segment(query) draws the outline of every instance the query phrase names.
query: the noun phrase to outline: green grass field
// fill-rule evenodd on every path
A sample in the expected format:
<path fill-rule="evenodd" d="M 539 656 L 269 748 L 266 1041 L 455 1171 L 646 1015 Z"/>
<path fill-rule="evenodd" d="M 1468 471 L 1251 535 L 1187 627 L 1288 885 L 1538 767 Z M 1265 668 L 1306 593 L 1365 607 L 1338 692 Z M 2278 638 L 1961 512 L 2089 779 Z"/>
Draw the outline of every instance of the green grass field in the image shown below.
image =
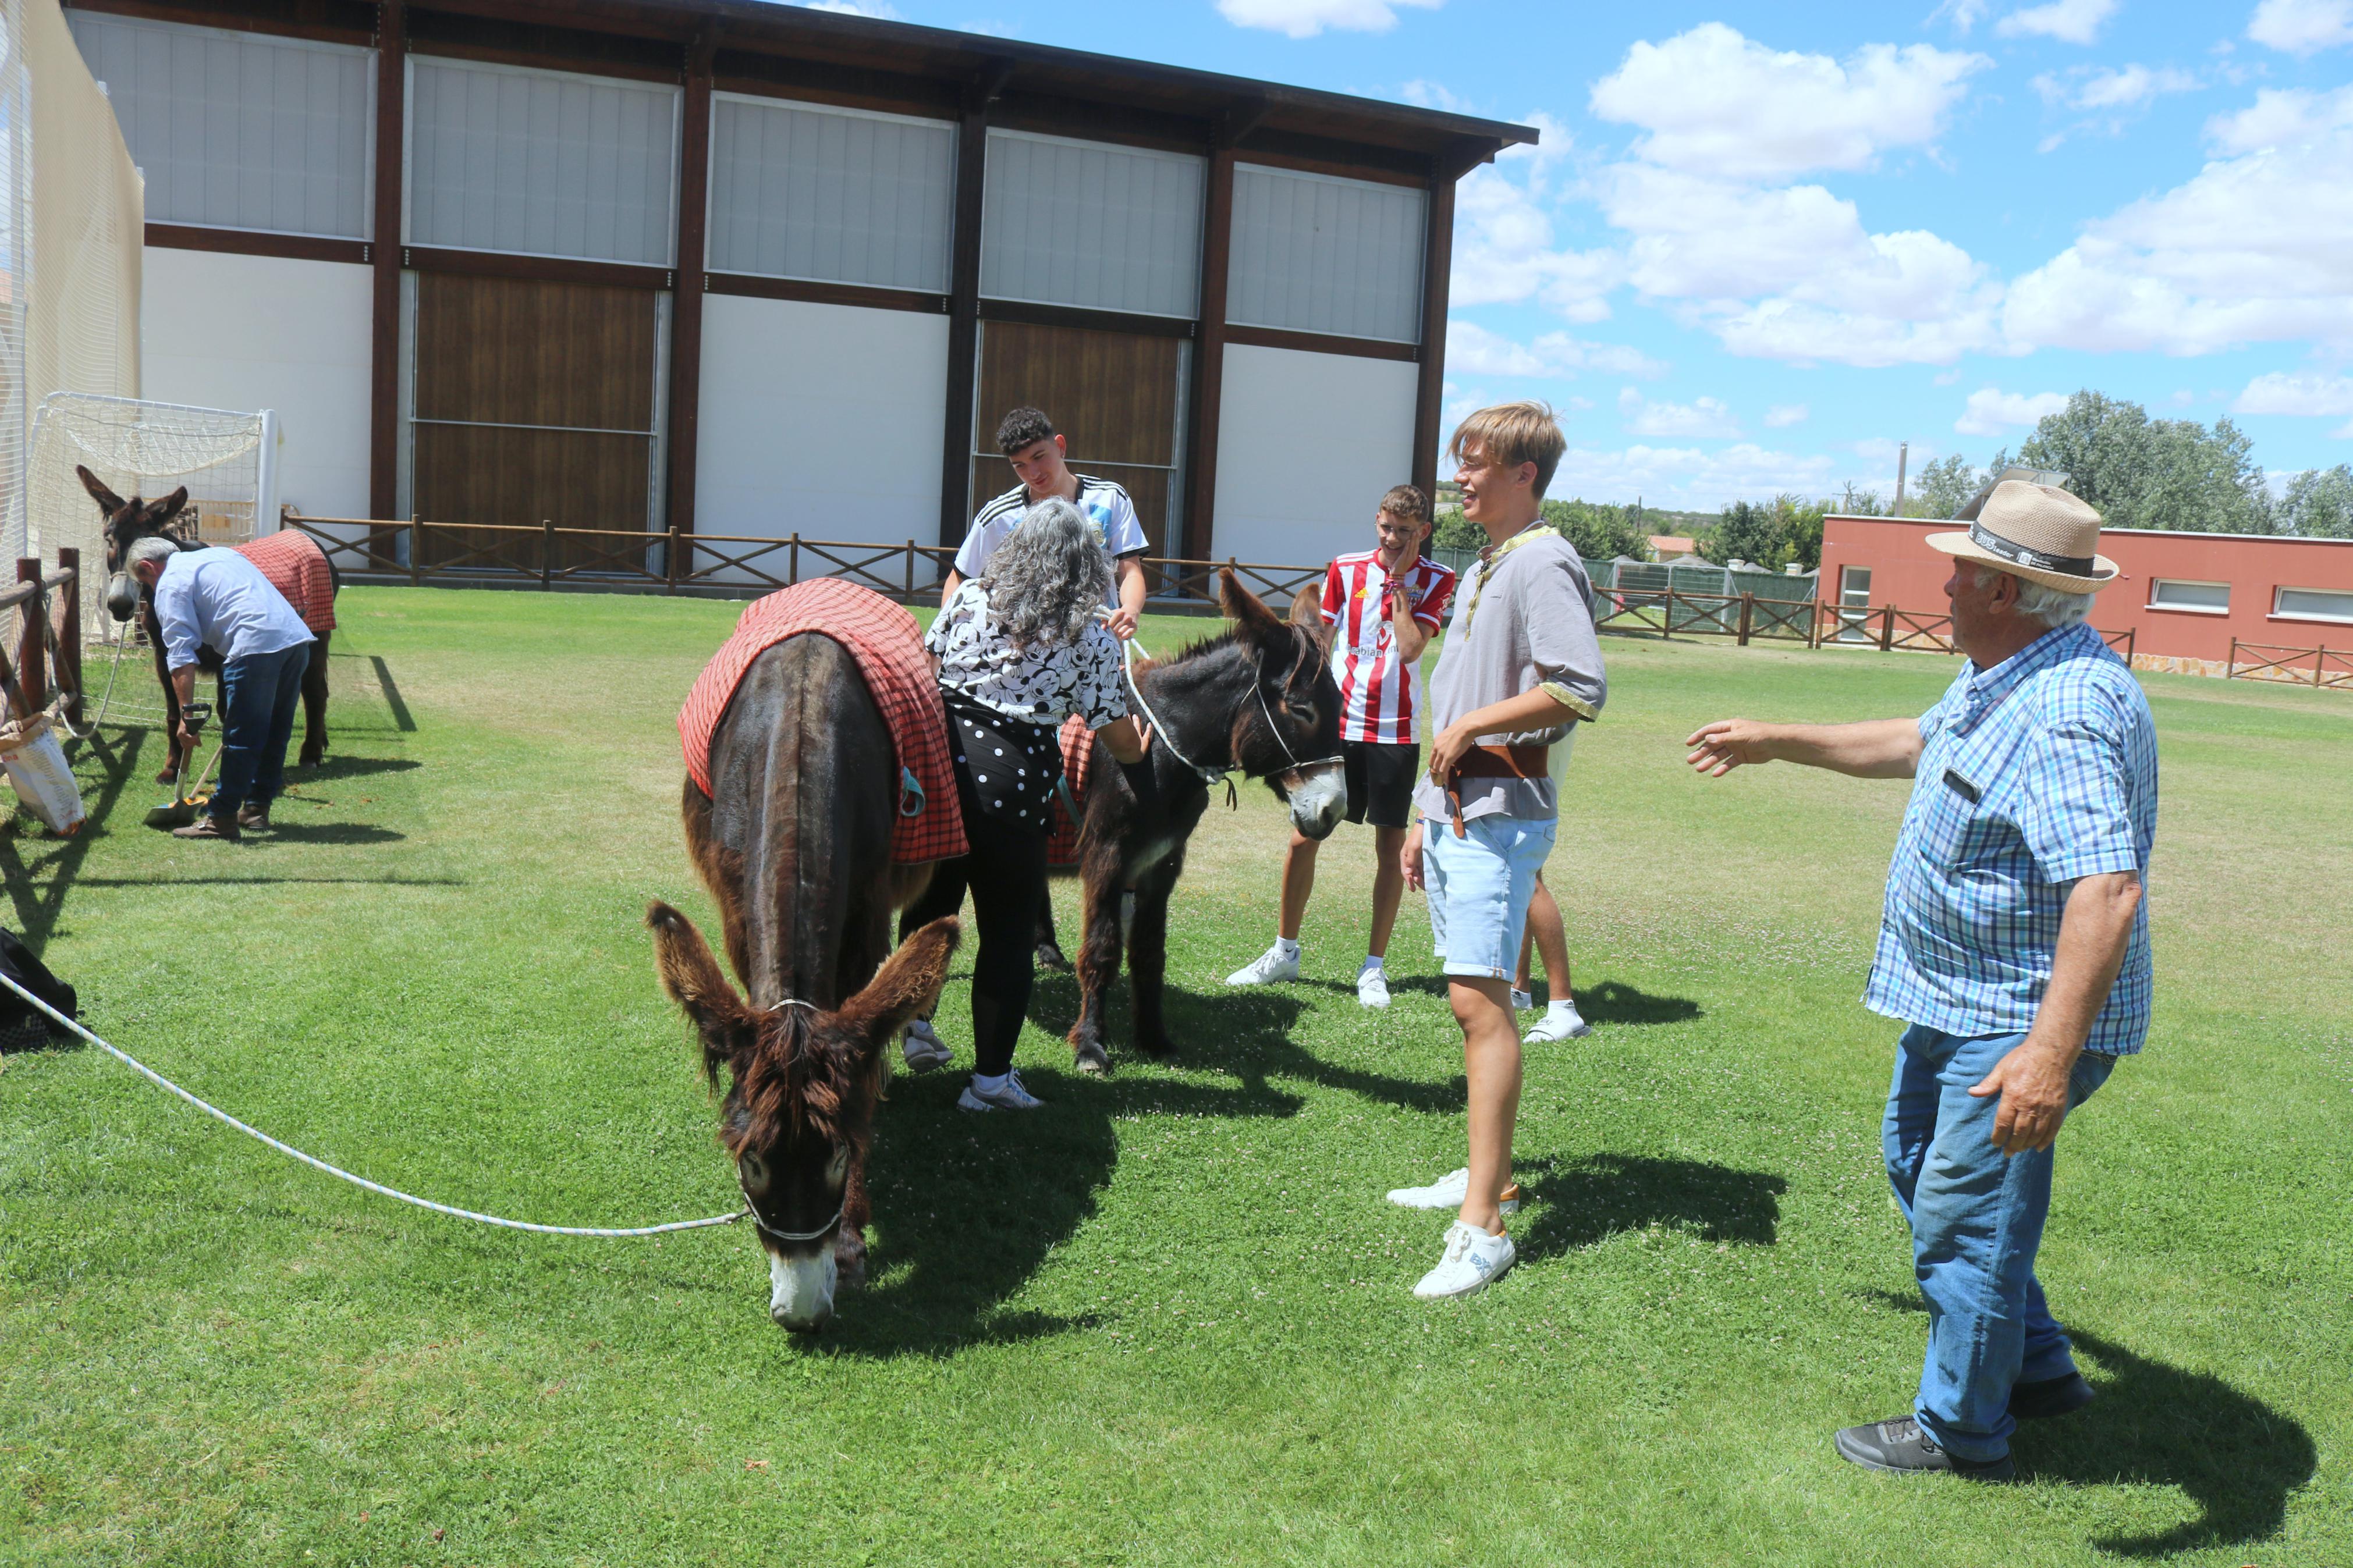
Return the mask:
<path fill-rule="evenodd" d="M 1369 835 L 1345 826 L 1326 849 L 1301 984 L 1229 995 L 1219 980 L 1270 940 L 1282 817 L 1262 788 L 1206 818 L 1177 905 L 1169 982 L 1182 1064 L 1155 1068 L 1117 1047 L 1108 1080 L 1068 1070 L 1071 983 L 1044 979 L 1020 1065 L 1050 1108 L 1029 1119 L 958 1114 L 955 1073 L 896 1079 L 876 1142 L 873 1281 L 813 1344 L 770 1325 L 763 1256 L 740 1228 L 606 1242 L 500 1233 L 391 1204 L 319 1175 L 220 1127 L 90 1049 L 14 1056 L 0 1079 L 0 1562 L 10 1563 L 2353 1563 L 2353 1161 L 2351 700 L 2250 684 L 2152 677 L 2166 799 L 2152 890 L 2159 988 L 2154 1037 L 2067 1129 L 2042 1273 L 2104 1399 L 2087 1413 L 2021 1433 L 2016 1488 L 1870 1476 L 1834 1458 L 1831 1429 L 1908 1408 L 1924 1329 L 1876 1140 L 1894 1028 L 1857 1004 L 1904 788 L 1775 768 L 1707 784 L 1681 767 L 1680 738 L 1712 716 L 1857 718 L 1922 710 L 1954 671 L 1939 658 L 1609 640 L 1613 700 L 1579 747 L 1553 870 L 1594 1037 L 1531 1052 L 1521 1132 L 1521 1266 L 1493 1290 L 1458 1304 L 1411 1300 L 1444 1225 L 1380 1197 L 1461 1163 L 1460 1054 L 1411 895 L 1392 955 L 1398 1005 L 1371 1016 L 1353 1000 L 1370 874 Z M 66 845 L 21 824 L 0 845 L 14 915 L 113 1042 L 265 1130 L 379 1180 L 458 1205 L 553 1223 L 628 1225 L 723 1212 L 736 1198 L 683 1024 L 657 991 L 640 911 L 657 895 L 710 919 L 680 844 L 675 708 L 738 606 L 649 599 L 355 588 L 343 595 L 332 761 L 280 805 L 275 839 L 189 846 L 142 829 L 161 737 L 123 731 L 79 760 L 100 821 Z M 965 1042 L 962 970 L 941 1017 Z M 1202 626 L 1147 626 L 1155 649 Z"/>

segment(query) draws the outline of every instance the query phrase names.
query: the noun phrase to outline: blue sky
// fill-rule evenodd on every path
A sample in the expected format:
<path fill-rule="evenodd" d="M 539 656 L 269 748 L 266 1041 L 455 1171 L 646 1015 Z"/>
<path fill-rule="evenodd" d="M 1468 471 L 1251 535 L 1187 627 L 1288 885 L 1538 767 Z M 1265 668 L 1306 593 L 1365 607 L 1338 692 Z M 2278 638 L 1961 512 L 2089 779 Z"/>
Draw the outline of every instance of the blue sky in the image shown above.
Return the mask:
<path fill-rule="evenodd" d="M 1556 493 L 1701 508 L 1789 489 L 1820 494 L 1850 479 L 1892 491 L 1898 440 L 1920 461 L 1957 449 L 1980 464 L 2072 390 L 2089 386 L 2173 416 L 2237 418 L 2274 479 L 2353 454 L 2353 0 L 1914 0 L 1914 4 L 1588 4 L 1581 0 L 899 0 L 850 6 L 847 9 L 1463 111 L 1543 128 L 1543 141 L 1470 176 L 1461 190 L 1447 370 L 1451 407 L 1532 395 L 1561 408 L 1573 453 Z"/>

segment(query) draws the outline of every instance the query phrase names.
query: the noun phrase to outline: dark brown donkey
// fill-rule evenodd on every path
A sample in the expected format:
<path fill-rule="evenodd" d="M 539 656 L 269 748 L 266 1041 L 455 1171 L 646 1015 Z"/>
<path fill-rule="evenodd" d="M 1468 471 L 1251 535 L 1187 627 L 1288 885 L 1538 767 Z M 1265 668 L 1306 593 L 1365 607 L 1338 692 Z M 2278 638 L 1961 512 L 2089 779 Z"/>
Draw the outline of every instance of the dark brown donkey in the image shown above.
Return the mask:
<path fill-rule="evenodd" d="M 1068 1038 L 1080 1070 L 1105 1071 L 1106 997 L 1127 945 L 1135 1045 L 1156 1058 L 1172 1053 L 1163 1009 L 1168 901 L 1182 870 L 1187 839 L 1209 803 L 1209 780 L 1235 770 L 1262 779 L 1289 805 L 1292 826 L 1319 840 L 1335 828 L 1346 806 L 1339 734 L 1340 698 L 1321 642 L 1303 627 L 1285 625 L 1228 571 L 1220 571 L 1220 601 L 1234 626 L 1225 634 L 1194 645 L 1164 664 L 1136 667 L 1137 719 L 1150 727 L 1156 799 L 1141 804 L 1098 740 L 1081 828 L 1079 871 L 1084 892 L 1080 960 L 1081 1013 Z"/>
<path fill-rule="evenodd" d="M 185 486 L 152 502 L 136 496 L 124 501 L 86 468 L 77 466 L 77 473 L 103 514 L 108 578 L 106 605 L 114 621 L 123 625 L 137 613 L 150 642 L 164 701 L 167 755 L 156 782 L 173 783 L 184 762 L 179 741 L 179 703 L 169 675 L 164 640 L 152 599 L 127 570 L 130 545 L 150 536 L 168 539 L 184 552 L 205 548 L 173 524 L 188 502 Z M 327 737 L 326 710 L 329 694 L 328 656 L 332 632 L 317 632 L 315 647 L 301 683 L 306 723 L 297 765 L 311 767 L 323 760 Z M 216 675 L 223 664 L 220 651 L 206 647 L 198 650 L 198 667 Z M 339 585 L 339 574 L 329 561 L 330 580 Z"/>
<path fill-rule="evenodd" d="M 862 1283 L 869 1205 L 864 1164 L 888 1060 L 883 1048 L 910 1018 L 934 1004 L 961 930 L 953 917 L 930 922 L 891 952 L 892 917 L 928 882 L 930 867 L 898 867 L 890 860 L 900 775 L 891 734 L 853 658 L 830 637 L 806 633 L 773 645 L 749 665 L 709 742 L 710 795 L 688 777 L 681 808 L 689 853 L 720 910 L 727 956 L 747 995 L 731 986 L 693 923 L 661 901 L 649 906 L 660 981 L 694 1024 L 712 1084 L 723 1065 L 731 1076 L 720 1129 L 772 1267 L 771 1318 L 787 1330 L 816 1331 L 832 1316 L 837 1280 Z"/>

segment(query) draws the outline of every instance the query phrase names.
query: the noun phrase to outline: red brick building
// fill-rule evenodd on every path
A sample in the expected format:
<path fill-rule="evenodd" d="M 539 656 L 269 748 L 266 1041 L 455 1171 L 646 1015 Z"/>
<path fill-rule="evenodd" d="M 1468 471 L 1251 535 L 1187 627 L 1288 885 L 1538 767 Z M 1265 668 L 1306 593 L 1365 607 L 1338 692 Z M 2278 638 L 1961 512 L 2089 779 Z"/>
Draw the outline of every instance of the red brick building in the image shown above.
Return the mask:
<path fill-rule="evenodd" d="M 2221 675 L 2236 644 L 2272 647 L 2353 648 L 2353 541 L 2110 529 L 2101 534 L 2101 552 L 2117 563 L 2123 576 L 2100 593 L 2090 620 L 2103 633 L 2133 632 L 2134 664 L 2140 668 Z M 1869 517 L 1826 517 L 1818 593 L 1823 604 L 1858 611 L 1893 605 L 1904 612 L 1943 613 L 1951 559 L 1929 548 L 1925 536 L 1963 526 L 1947 521 Z"/>

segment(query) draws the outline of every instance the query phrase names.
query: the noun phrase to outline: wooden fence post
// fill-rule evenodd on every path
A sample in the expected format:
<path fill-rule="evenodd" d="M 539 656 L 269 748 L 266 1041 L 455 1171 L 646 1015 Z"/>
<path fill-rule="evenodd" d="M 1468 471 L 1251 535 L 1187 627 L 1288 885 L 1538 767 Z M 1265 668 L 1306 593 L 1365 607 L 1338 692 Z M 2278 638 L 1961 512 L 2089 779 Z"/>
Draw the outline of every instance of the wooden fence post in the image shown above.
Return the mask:
<path fill-rule="evenodd" d="M 1755 601 L 1753 590 L 1743 590 L 1737 634 L 1737 646 L 1746 647 L 1750 642 Z"/>
<path fill-rule="evenodd" d="M 914 595 L 915 552 L 915 542 L 912 538 L 907 541 L 904 597 L 911 603 Z"/>
<path fill-rule="evenodd" d="M 1880 651 L 1891 651 L 1893 647 L 1896 608 L 1892 603 L 1883 607 L 1882 629 L 1878 646 Z"/>
<path fill-rule="evenodd" d="M 2324 685 L 2325 662 L 2327 651 L 2324 644 L 2316 648 L 2314 673 L 2314 683 L 2316 689 L 2321 689 Z"/>
<path fill-rule="evenodd" d="M 543 519 L 543 557 L 541 572 L 541 585 L 543 591 L 551 588 L 553 563 L 555 544 L 554 527 L 552 519 Z"/>
<path fill-rule="evenodd" d="M 668 529 L 668 540 L 665 554 L 665 573 L 668 585 L 667 592 L 673 595 L 678 592 L 680 581 L 679 570 L 681 538 L 680 530 L 673 524 Z"/>
<path fill-rule="evenodd" d="M 797 530 L 791 536 L 788 561 L 787 586 L 798 584 L 798 559 L 800 548 L 800 536 Z"/>
<path fill-rule="evenodd" d="M 65 715 L 71 727 L 79 728 L 84 721 L 81 646 L 80 554 L 74 547 L 60 547 L 58 553 L 60 570 L 72 574 L 62 585 L 58 600 L 58 621 L 52 630 L 56 641 L 59 686 L 69 692 L 65 707 Z"/>
<path fill-rule="evenodd" d="M 20 640 L 18 646 L 18 678 L 28 717 L 40 712 L 47 707 L 46 659 L 44 648 L 46 629 L 38 595 L 42 564 L 37 556 L 17 560 L 17 581 L 33 585 L 34 593 L 22 607 Z"/>
<path fill-rule="evenodd" d="M 407 536 L 410 574 L 412 586 L 421 585 L 421 536 L 418 514 L 413 513 L 408 521 Z"/>

